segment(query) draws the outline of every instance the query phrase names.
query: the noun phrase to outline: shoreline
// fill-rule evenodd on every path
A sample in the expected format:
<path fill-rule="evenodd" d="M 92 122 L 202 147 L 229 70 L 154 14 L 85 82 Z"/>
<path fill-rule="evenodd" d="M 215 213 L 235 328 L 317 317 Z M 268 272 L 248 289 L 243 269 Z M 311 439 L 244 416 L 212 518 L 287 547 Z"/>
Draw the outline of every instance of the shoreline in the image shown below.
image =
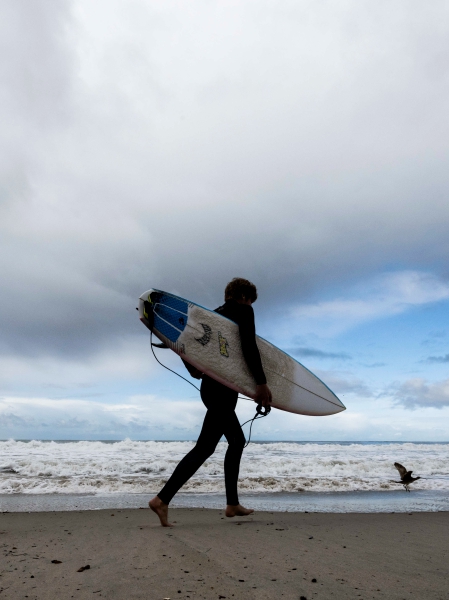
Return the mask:
<path fill-rule="evenodd" d="M 98 597 L 111 599 L 205 599 L 264 600 L 281 597 L 285 600 L 312 599 L 358 600 L 379 599 L 397 600 L 420 597 L 430 600 L 439 600 L 447 596 L 447 548 L 446 533 L 449 522 L 449 512 L 401 514 L 293 513 L 259 512 L 245 518 L 226 519 L 220 510 L 196 509 L 170 509 L 170 520 L 177 522 L 174 528 L 161 528 L 151 510 L 109 510 L 94 511 L 0 514 L 0 541 L 5 558 L 0 571 L 0 590 L 4 599 L 25 598 L 47 600 L 65 597 L 79 599 Z M 77 570 L 88 564 L 90 568 L 82 572 Z"/>
<path fill-rule="evenodd" d="M 295 493 L 280 493 L 240 494 L 242 504 L 260 511 L 287 512 L 293 513 L 312 512 L 339 514 L 343 513 L 380 514 L 416 512 L 440 512 L 449 511 L 449 496 L 445 490 L 421 490 L 415 487 L 409 494 L 399 487 L 394 491 L 309 492 Z M 114 509 L 135 509 L 147 507 L 148 499 L 158 491 L 150 490 L 144 494 L 133 493 L 85 494 L 0 494 L 0 512 L 42 512 Z M 224 494 L 190 493 L 178 493 L 172 503 L 172 508 L 203 508 L 221 510 L 225 505 L 225 498 Z"/>

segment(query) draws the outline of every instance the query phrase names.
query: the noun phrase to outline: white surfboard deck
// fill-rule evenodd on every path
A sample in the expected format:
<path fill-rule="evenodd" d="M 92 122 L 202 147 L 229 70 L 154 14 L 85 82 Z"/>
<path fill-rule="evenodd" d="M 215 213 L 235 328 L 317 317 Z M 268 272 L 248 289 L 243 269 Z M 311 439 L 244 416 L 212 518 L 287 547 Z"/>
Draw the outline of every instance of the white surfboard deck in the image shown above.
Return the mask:
<path fill-rule="evenodd" d="M 152 309 L 154 316 L 153 334 L 171 349 L 200 371 L 249 398 L 254 398 L 256 387 L 254 379 L 248 368 L 242 352 L 238 325 L 220 314 L 177 296 L 160 290 L 150 289 L 140 296 L 139 315 L 142 322 L 150 327 L 148 310 Z M 267 381 L 273 396 L 272 407 L 297 414 L 316 416 L 331 415 L 345 410 L 345 406 L 331 390 L 317 377 L 299 362 L 272 344 L 256 335 L 257 343 Z"/>

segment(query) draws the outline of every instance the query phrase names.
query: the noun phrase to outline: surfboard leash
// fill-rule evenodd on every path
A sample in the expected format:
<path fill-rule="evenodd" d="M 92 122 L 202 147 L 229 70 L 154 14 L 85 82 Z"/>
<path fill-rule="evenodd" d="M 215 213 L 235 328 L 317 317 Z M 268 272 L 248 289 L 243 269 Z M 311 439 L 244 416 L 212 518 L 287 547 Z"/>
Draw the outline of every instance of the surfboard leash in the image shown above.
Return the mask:
<path fill-rule="evenodd" d="M 161 347 L 161 346 L 154 344 L 153 345 L 152 338 L 153 333 L 151 329 L 150 332 L 150 343 L 152 352 L 154 357 L 158 363 L 166 369 L 173 373 L 185 381 L 193 387 L 198 391 L 200 392 L 200 390 L 197 386 L 175 371 L 171 369 L 162 363 L 157 357 L 154 351 L 154 347 Z M 166 347 L 165 344 L 163 347 L 167 348 Z"/>
<path fill-rule="evenodd" d="M 260 404 L 258 404 L 256 409 L 256 413 L 254 417 L 241 424 L 241 428 L 249 422 L 251 422 L 249 432 L 249 436 L 248 440 L 244 446 L 245 449 L 249 444 L 251 440 L 252 426 L 255 420 L 268 416 L 271 410 L 270 406 L 264 406 Z"/>
<path fill-rule="evenodd" d="M 252 426 L 255 420 L 268 416 L 271 410 L 270 406 L 263 407 L 261 404 L 257 404 L 256 413 L 253 418 L 249 419 L 241 425 L 240 423 L 241 428 L 249 422 L 251 422 L 248 439 L 244 446 L 245 449 L 249 444 L 251 440 Z M 150 344 L 153 355 L 156 360 L 160 365 L 166 369 L 179 377 L 185 381 L 193 387 L 200 392 L 200 388 L 184 377 L 177 372 L 171 369 L 162 363 L 158 358 L 154 351 L 154 347 L 168 348 L 165 345 L 153 344 L 152 339 L 153 333 L 150 328 Z M 242 396 L 238 396 L 239 399 L 244 399 Z"/>

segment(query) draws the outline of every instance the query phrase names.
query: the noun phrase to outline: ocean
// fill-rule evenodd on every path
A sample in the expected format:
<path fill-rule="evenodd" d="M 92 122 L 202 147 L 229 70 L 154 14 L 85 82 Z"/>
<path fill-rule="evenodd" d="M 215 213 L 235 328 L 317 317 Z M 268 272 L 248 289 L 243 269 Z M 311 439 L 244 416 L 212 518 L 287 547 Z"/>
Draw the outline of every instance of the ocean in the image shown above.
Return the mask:
<path fill-rule="evenodd" d="M 449 510 L 449 443 L 377 442 L 252 442 L 245 450 L 241 466 L 239 485 L 241 503 L 257 510 L 327 512 L 396 512 Z M 0 511 L 72 510 L 111 508 L 146 507 L 149 498 L 160 489 L 178 462 L 195 444 L 189 441 L 22 441 L 0 441 Z M 172 506 L 220 508 L 225 504 L 223 472 L 223 461 L 227 443 L 221 442 L 213 455 L 174 499 Z M 402 486 L 392 482 L 400 480 L 393 462 L 399 462 L 422 478 L 411 486 L 411 493 L 407 493 Z"/>

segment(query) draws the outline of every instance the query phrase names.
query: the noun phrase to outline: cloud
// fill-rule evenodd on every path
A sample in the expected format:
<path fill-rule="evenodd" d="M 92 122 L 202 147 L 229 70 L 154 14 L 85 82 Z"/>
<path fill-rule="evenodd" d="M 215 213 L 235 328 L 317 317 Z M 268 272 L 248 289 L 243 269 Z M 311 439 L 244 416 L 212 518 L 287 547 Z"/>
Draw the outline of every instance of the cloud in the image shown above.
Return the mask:
<path fill-rule="evenodd" d="M 449 354 L 444 355 L 446 356 L 430 356 L 423 362 L 434 363 L 448 363 L 449 361 Z"/>
<path fill-rule="evenodd" d="M 398 385 L 394 393 L 394 398 L 398 404 L 400 404 L 409 409 L 415 409 L 419 407 L 426 407 L 441 408 L 449 406 L 449 379 L 433 383 L 426 382 L 423 378 L 415 378 Z"/>
<path fill-rule="evenodd" d="M 326 331 L 330 334 L 335 334 L 367 321 L 384 318 L 400 314 L 412 308 L 449 299 L 449 284 L 430 273 L 414 271 L 404 271 L 393 273 L 388 273 L 377 277 L 373 280 L 357 287 L 352 290 L 353 296 L 363 296 L 352 298 L 342 298 L 330 301 L 301 305 L 294 309 L 293 316 L 301 322 L 312 323 L 322 331 Z"/>
<path fill-rule="evenodd" d="M 361 322 L 447 298 L 447 286 L 441 277 L 449 256 L 449 224 L 446 109 L 447 85 L 445 51 L 449 29 L 445 3 L 407 6 L 382 0 L 375 3 L 291 3 L 281 8 L 272 0 L 264 3 L 264 10 L 245 0 L 224 9 L 219 3 L 134 1 L 126 4 L 84 0 L 65 0 L 31 3 L 7 0 L 0 6 L 0 73 L 4 83 L 0 100 L 0 279 L 2 283 L 0 362 L 13 370 L 2 369 L 1 389 L 11 392 L 44 384 L 72 386 L 105 378 L 128 380 L 142 360 L 139 332 L 146 336 L 134 310 L 138 296 L 150 286 L 168 290 L 213 308 L 222 302 L 224 284 L 237 274 L 254 280 L 260 292 L 256 309 L 259 329 L 278 326 L 287 315 L 334 332 Z M 399 264 L 403 272 L 380 277 L 371 289 L 355 289 L 356 282 L 372 282 L 375 275 L 392 269 Z"/>
<path fill-rule="evenodd" d="M 374 393 L 364 381 L 351 374 L 337 373 L 332 371 L 316 370 L 315 373 L 327 386 L 339 396 L 350 394 L 356 397 L 369 398 L 373 397 Z"/>
<path fill-rule="evenodd" d="M 103 386 L 107 386 L 109 395 L 118 381 L 129 386 L 130 382 L 136 383 L 152 376 L 158 367 L 152 359 L 148 336 L 143 332 L 142 336 L 128 336 L 121 340 L 116 340 L 115 344 L 98 352 L 87 361 L 84 356 L 67 357 L 49 356 L 44 354 L 25 359 L 19 356 L 0 356 L 0 394 L 23 394 L 25 390 L 33 395 L 39 391 L 52 397 L 57 396 L 78 395 L 81 391 L 91 397 L 99 393 L 105 393 Z M 175 355 L 170 353 L 163 361 L 171 366 L 177 363 Z"/>
<path fill-rule="evenodd" d="M 349 354 L 342 352 L 338 353 L 322 351 L 318 349 L 303 347 L 299 347 L 288 349 L 288 352 L 295 356 L 312 357 L 324 359 L 332 359 L 351 360 L 352 358 Z"/>
<path fill-rule="evenodd" d="M 197 433 L 205 412 L 204 406 L 198 401 L 166 399 L 162 400 L 152 395 L 137 395 L 128 398 L 125 402 L 118 404 L 75 398 L 57 400 L 50 398 L 8 397 L 0 398 L 0 438 L 14 437 L 19 438 L 36 437 L 42 439 L 54 438 L 60 436 L 60 439 L 121 439 L 128 436 L 134 439 L 169 439 L 173 436 L 184 438 L 188 438 Z"/>

